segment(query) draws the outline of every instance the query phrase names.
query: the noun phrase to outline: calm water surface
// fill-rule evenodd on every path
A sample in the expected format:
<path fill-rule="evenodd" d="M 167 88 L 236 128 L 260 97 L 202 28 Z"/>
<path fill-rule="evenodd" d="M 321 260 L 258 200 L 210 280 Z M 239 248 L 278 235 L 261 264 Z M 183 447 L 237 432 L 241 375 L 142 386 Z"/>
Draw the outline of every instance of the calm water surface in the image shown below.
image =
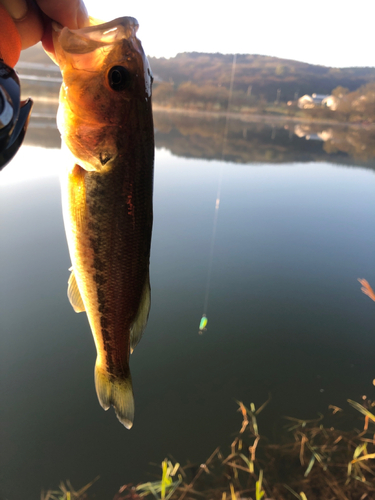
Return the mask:
<path fill-rule="evenodd" d="M 159 463 L 170 453 L 179 461 L 204 461 L 217 445 L 227 446 L 240 425 L 236 402 L 262 404 L 271 393 L 272 400 L 260 417 L 260 431 L 275 438 L 284 414 L 307 419 L 316 417 L 318 411 L 327 413 L 329 404 L 347 408 L 346 398 L 359 399 L 363 393 L 374 399 L 375 304 L 361 293 L 357 278 L 365 278 L 375 287 L 375 172 L 346 159 L 344 165 L 319 162 L 240 163 L 176 156 L 164 147 L 156 151 L 155 180 L 155 216 L 151 261 L 152 307 L 147 329 L 131 360 L 136 406 L 135 426 L 129 431 L 119 424 L 112 410 L 104 413 L 97 400 L 94 385 L 95 348 L 85 314 L 75 315 L 66 297 L 70 263 L 63 228 L 57 170 L 61 160 L 59 150 L 24 146 L 18 157 L 0 174 L 0 239 L 1 417 L 1 465 L 3 497 L 12 500 L 39 498 L 41 489 L 56 488 L 60 480 L 69 478 L 78 489 L 98 475 L 102 476 L 92 489 L 98 499 L 111 498 L 122 484 L 147 480 L 160 471 L 149 463 Z M 222 181 L 207 307 L 204 306 L 210 260 L 216 196 L 220 177 Z M 198 336 L 198 327 L 203 311 L 208 315 L 207 332 Z M 31 165 L 46 167 L 37 173 Z"/>

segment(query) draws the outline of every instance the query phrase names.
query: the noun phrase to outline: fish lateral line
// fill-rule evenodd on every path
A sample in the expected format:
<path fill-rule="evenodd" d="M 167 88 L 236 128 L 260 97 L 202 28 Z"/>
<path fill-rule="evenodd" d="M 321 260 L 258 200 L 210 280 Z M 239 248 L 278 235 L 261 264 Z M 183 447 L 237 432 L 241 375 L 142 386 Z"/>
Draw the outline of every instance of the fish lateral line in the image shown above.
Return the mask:
<path fill-rule="evenodd" d="M 150 97 L 152 81 L 151 72 L 141 44 L 135 35 L 139 24 L 134 18 L 119 18 L 110 22 L 78 30 L 58 29 L 52 34 L 56 55 L 63 76 L 58 115 L 58 127 L 66 153 L 66 168 L 62 169 L 61 182 L 64 222 L 72 266 L 68 289 L 69 300 L 75 312 L 86 312 L 97 353 L 95 368 L 95 387 L 100 405 L 106 410 L 113 406 L 119 421 L 128 429 L 132 428 L 134 416 L 134 398 L 128 358 L 140 340 L 146 327 L 150 308 L 149 266 L 152 223 L 152 205 L 154 150 L 154 135 Z"/>

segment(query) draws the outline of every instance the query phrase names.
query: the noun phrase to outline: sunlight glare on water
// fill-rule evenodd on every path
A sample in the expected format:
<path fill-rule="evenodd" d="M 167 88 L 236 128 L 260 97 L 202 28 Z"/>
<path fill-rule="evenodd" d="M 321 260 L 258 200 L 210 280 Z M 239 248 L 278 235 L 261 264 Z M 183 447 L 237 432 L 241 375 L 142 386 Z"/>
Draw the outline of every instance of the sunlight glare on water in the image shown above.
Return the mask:
<path fill-rule="evenodd" d="M 10 163 L 1 171 L 0 180 L 0 187 L 6 186 L 38 180 L 40 181 L 47 178 L 55 177 L 59 175 L 59 169 L 63 163 L 61 159 L 61 154 L 59 149 L 47 149 L 42 147 L 36 146 L 23 145 Z"/>

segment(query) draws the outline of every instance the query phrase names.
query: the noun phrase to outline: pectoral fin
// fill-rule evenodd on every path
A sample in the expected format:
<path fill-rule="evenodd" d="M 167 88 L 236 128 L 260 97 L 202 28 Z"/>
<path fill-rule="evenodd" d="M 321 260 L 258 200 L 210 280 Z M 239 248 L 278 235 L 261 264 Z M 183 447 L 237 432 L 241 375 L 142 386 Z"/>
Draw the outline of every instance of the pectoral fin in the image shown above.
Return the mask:
<path fill-rule="evenodd" d="M 139 308 L 135 319 L 130 332 L 130 348 L 131 354 L 139 342 L 142 336 L 147 323 L 150 307 L 150 296 L 151 294 L 150 289 L 149 276 L 147 275 L 146 281 L 143 290 Z"/>
<path fill-rule="evenodd" d="M 74 271 L 72 271 L 68 281 L 68 292 L 67 292 L 69 300 L 73 308 L 76 313 L 83 312 L 85 311 L 85 307 L 78 287 L 74 273 Z"/>

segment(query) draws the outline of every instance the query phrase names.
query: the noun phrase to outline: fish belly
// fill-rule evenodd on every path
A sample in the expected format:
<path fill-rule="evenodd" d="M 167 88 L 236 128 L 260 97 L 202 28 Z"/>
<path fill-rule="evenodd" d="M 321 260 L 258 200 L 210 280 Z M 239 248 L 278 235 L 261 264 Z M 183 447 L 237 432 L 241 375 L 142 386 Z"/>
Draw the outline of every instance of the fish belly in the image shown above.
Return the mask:
<path fill-rule="evenodd" d="M 129 363 L 129 355 L 139 340 L 146 324 L 150 303 L 149 264 L 152 223 L 152 176 L 142 161 L 130 163 L 125 157 L 121 159 L 106 172 L 87 171 L 77 165 L 65 177 L 62 187 L 65 224 L 74 277 L 90 324 L 97 350 L 95 374 L 96 387 L 99 400 L 104 409 L 114 406 L 118 417 L 127 428 L 132 426 L 134 405 Z"/>

